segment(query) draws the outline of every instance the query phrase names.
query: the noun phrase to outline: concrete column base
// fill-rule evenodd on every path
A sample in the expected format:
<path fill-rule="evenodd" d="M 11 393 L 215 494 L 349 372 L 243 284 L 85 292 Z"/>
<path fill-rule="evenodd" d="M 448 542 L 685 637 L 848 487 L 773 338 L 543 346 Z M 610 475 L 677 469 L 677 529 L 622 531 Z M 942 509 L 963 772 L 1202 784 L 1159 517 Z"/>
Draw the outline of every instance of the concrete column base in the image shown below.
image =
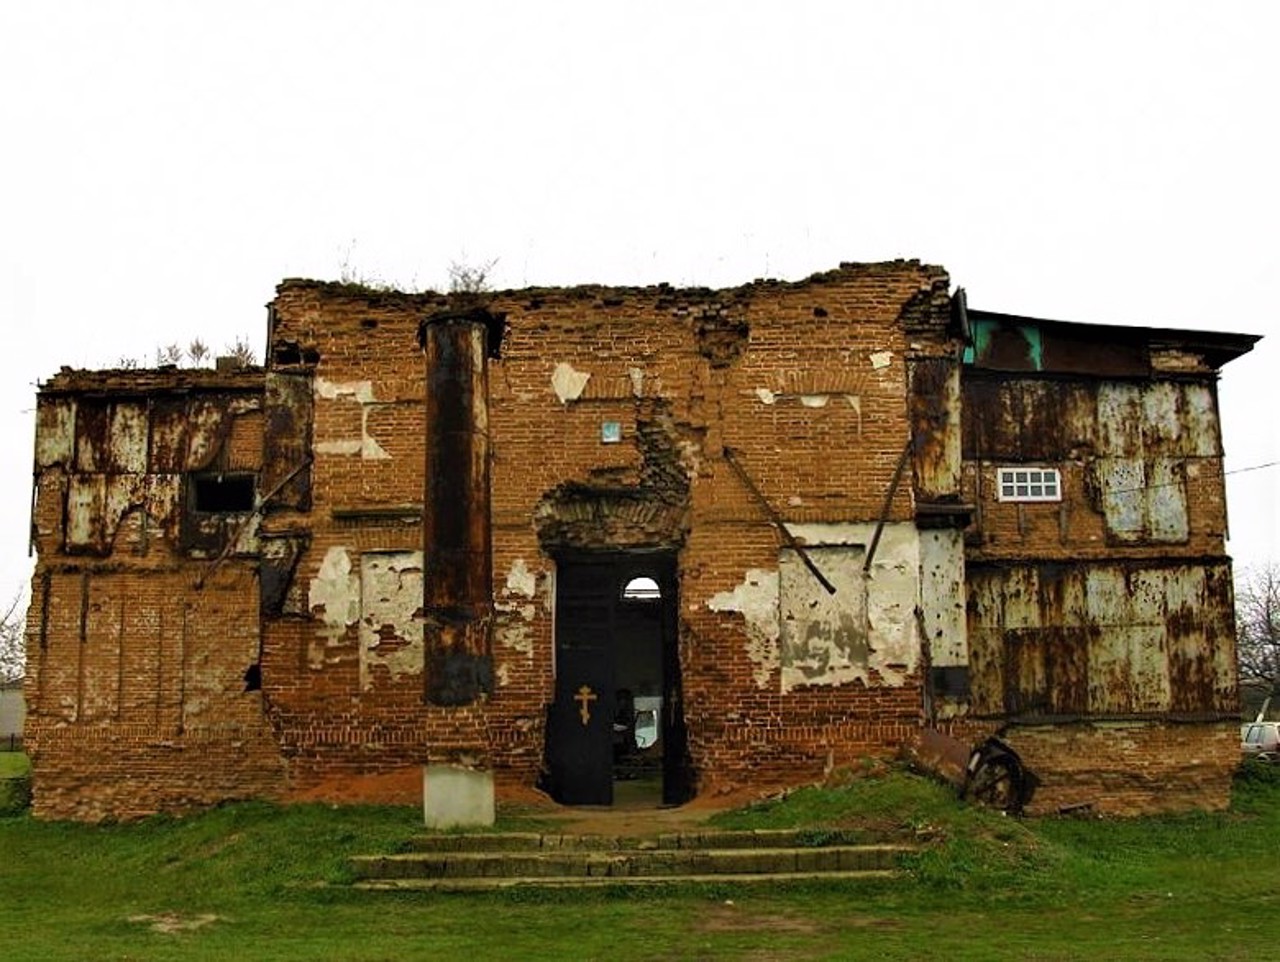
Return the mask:
<path fill-rule="evenodd" d="M 452 765 L 426 765 L 423 770 L 423 804 L 425 826 L 430 829 L 445 829 L 459 827 L 492 826 L 495 820 L 494 778 L 491 771 L 483 771 Z"/>

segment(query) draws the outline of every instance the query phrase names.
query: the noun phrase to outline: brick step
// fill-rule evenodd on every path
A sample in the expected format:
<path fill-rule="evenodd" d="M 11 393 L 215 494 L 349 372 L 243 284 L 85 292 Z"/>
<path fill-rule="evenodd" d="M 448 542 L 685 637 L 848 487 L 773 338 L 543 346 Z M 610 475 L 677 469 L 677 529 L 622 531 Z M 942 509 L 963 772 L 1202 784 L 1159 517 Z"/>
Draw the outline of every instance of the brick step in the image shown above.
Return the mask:
<path fill-rule="evenodd" d="M 348 864 L 360 882 L 486 878 L 605 879 L 767 876 L 777 877 L 831 873 L 892 872 L 902 855 L 914 850 L 910 845 L 881 844 L 877 845 L 827 845 L 816 847 L 779 847 L 618 849 L 605 851 L 575 850 L 415 852 L 391 855 L 353 857 Z"/>
<path fill-rule="evenodd" d="M 775 885 L 788 882 L 889 880 L 900 876 L 898 871 L 889 869 L 776 873 L 696 874 L 653 876 L 520 876 L 504 877 L 368 879 L 355 883 L 355 888 L 367 891 L 392 892 L 482 892 L 529 888 L 572 889 L 584 888 L 649 887 L 684 885 L 722 885 L 728 883 L 736 886 Z"/>
<path fill-rule="evenodd" d="M 407 846 L 410 852 L 478 852 L 663 850 L 769 848 L 813 848 L 834 845 L 866 844 L 874 840 L 867 832 L 849 829 L 781 829 L 666 833 L 642 837 L 624 837 L 594 834 L 489 833 L 421 835 L 410 839 Z"/>

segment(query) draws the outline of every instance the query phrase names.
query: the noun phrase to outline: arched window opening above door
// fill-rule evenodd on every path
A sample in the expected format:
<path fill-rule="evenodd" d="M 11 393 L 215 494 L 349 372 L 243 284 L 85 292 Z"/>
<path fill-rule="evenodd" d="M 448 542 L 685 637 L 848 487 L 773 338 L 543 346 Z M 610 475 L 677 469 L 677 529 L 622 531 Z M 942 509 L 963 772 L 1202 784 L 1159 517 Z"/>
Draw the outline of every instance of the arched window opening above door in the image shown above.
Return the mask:
<path fill-rule="evenodd" d="M 638 576 L 629 579 L 622 591 L 622 597 L 624 601 L 655 601 L 661 599 L 661 590 L 656 580 L 647 576 Z"/>

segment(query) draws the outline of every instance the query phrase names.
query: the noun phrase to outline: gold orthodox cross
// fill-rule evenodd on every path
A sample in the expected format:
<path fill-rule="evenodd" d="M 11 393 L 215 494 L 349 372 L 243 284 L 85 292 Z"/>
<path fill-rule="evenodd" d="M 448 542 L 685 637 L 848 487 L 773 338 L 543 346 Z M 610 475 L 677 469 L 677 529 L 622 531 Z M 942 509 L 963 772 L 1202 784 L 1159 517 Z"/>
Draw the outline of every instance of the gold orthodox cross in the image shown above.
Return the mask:
<path fill-rule="evenodd" d="M 579 689 L 573 700 L 579 702 L 581 706 L 580 711 L 580 717 L 584 726 L 588 725 L 590 718 L 590 702 L 597 700 L 598 696 L 592 690 L 589 686 L 584 684 Z"/>

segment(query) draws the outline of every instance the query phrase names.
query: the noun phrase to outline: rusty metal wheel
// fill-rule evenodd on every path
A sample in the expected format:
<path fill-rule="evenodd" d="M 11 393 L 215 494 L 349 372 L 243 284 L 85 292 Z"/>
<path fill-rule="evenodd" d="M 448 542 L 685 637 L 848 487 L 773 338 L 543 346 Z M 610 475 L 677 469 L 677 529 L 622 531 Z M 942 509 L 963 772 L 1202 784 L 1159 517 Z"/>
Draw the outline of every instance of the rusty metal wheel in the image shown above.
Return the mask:
<path fill-rule="evenodd" d="M 1002 811 L 1015 812 L 1021 807 L 1019 775 L 1011 758 L 997 756 L 984 759 L 973 773 L 966 788 L 966 795 L 984 804 Z"/>

